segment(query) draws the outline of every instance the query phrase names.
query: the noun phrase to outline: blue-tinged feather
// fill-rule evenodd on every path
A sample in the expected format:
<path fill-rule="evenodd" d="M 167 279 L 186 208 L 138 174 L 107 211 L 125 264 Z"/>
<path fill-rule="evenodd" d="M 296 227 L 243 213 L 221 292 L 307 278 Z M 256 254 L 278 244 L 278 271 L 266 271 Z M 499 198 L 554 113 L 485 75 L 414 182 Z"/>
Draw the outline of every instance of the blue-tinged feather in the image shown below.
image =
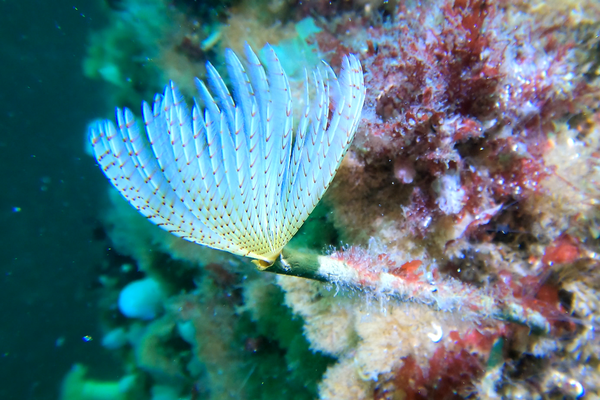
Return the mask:
<path fill-rule="evenodd" d="M 257 107 L 253 114 L 253 118 L 256 128 L 255 138 L 256 142 L 251 148 L 251 165 L 254 170 L 252 178 L 253 182 L 253 199 L 256 212 L 254 216 L 259 229 L 262 234 L 263 240 L 268 241 L 268 226 L 267 217 L 268 213 L 267 202 L 268 195 L 267 190 L 270 181 L 269 172 L 269 156 L 273 142 L 271 139 L 271 130 L 270 126 L 272 117 L 270 104 L 271 102 L 270 91 L 265 71 L 261 63 L 256 55 L 250 47 L 246 44 L 245 49 L 246 57 L 248 61 L 248 74 L 252 85 Z"/>
<path fill-rule="evenodd" d="M 265 51 L 267 73 L 250 47 L 246 44 L 247 72 L 235 54 L 228 50 L 225 56 L 233 91 L 232 96 L 214 66 L 207 64 L 207 79 L 211 92 L 202 81 L 196 80 L 200 97 L 204 104 L 204 111 L 195 103 L 190 116 L 185 100 L 173 82 L 166 87 L 163 95 L 157 95 L 152 106 L 144 103 L 142 109 L 147 137 L 141 136 L 131 111 L 116 109 L 117 127 L 110 121 L 101 121 L 90 127 L 90 136 L 95 155 L 105 174 L 128 201 L 153 222 L 178 236 L 200 244 L 261 260 L 265 266 L 274 261 L 285 245 L 299 229 L 325 192 L 353 138 L 364 100 L 364 83 L 360 62 L 352 55 L 344 58 L 339 81 L 328 64 L 312 73 L 316 97 L 310 102 L 308 74 L 306 79 L 305 104 L 296 133 L 293 138 L 292 99 L 288 79 L 273 49 L 268 45 Z"/>
<path fill-rule="evenodd" d="M 293 124 L 291 91 L 287 77 L 281 66 L 280 61 L 271 46 L 267 45 L 265 55 L 268 72 L 267 78 L 269 83 L 271 96 L 272 118 L 270 124 L 273 139 L 272 170 L 271 186 L 268 190 L 270 196 L 268 200 L 269 207 L 268 212 L 271 217 L 269 221 L 269 229 L 274 241 L 278 241 L 281 236 L 284 216 L 281 208 L 286 191 L 283 186 L 289 167 L 292 145 L 292 128 Z"/>

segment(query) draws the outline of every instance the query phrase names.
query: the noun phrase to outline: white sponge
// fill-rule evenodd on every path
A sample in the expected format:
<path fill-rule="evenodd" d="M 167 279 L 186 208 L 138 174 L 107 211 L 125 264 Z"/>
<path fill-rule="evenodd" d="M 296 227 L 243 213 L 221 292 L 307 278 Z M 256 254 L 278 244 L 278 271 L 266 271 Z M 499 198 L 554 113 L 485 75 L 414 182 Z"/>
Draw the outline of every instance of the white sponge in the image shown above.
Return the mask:
<path fill-rule="evenodd" d="M 121 290 L 118 301 L 118 306 L 121 313 L 127 317 L 148 320 L 155 318 L 157 314 L 161 312 L 165 296 L 158 282 L 151 278 L 146 278 L 141 280 L 135 281 L 130 283 Z"/>

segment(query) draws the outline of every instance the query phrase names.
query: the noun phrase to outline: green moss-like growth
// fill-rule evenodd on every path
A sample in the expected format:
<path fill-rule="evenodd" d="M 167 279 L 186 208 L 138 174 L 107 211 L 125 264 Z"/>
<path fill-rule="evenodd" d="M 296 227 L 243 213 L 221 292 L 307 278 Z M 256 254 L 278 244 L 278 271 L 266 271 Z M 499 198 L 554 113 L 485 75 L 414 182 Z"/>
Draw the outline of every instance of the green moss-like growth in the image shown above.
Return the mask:
<path fill-rule="evenodd" d="M 109 24 L 103 29 L 92 34 L 83 66 L 84 74 L 93 79 L 101 79 L 114 85 L 113 97 L 109 99 L 111 105 L 127 106 L 133 110 L 139 110 L 141 100 L 151 100 L 156 92 L 160 92 L 164 82 L 160 82 L 162 78 L 161 66 L 157 63 L 162 47 L 171 40 L 177 17 L 169 7 L 166 1 L 124 0 L 119 3 L 119 12 L 109 12 Z"/>
<path fill-rule="evenodd" d="M 273 284 L 264 284 L 256 282 L 253 288 L 245 291 L 245 296 L 252 309 L 242 314 L 237 331 L 238 342 L 245 344 L 245 351 L 249 353 L 248 360 L 255 370 L 247 381 L 246 388 L 247 398 L 258 399 L 286 398 L 305 399 L 314 399 L 317 395 L 317 385 L 326 369 L 335 359 L 312 351 L 303 333 L 303 320 L 293 315 L 290 309 L 284 305 L 283 291 Z"/>
<path fill-rule="evenodd" d="M 242 0 L 205 0 L 201 1 L 193 0 L 175 0 L 174 4 L 186 12 L 190 12 L 204 20 L 209 20 L 215 17 L 222 20 L 225 20 L 231 7 L 239 4 Z"/>
<path fill-rule="evenodd" d="M 317 397 L 317 386 L 325 370 L 335 360 L 322 354 L 311 351 L 303 333 L 303 321 L 293 315 L 290 309 L 283 305 L 283 292 L 274 284 L 270 275 L 255 273 L 241 274 L 233 268 L 212 264 L 203 268 L 202 277 L 197 279 L 199 286 L 195 293 L 174 296 L 168 311 L 178 322 L 191 329 L 193 340 L 186 339 L 192 343 L 193 362 L 188 364 L 191 381 L 202 387 L 204 398 L 213 400 L 222 399 L 278 399 L 282 398 L 313 399 Z M 162 353 L 173 351 L 163 348 Z M 163 341 L 164 346 L 170 345 Z"/>
<path fill-rule="evenodd" d="M 127 24 L 120 22 L 116 26 L 93 34 L 87 54 L 83 64 L 84 74 L 88 77 L 94 79 L 101 79 L 112 84 L 117 88 L 111 102 L 137 110 L 142 100 L 151 99 L 153 94 L 160 88 L 154 85 L 158 82 L 160 75 L 142 42 L 135 38 L 132 27 Z"/>
<path fill-rule="evenodd" d="M 304 224 L 290 242 L 288 246 L 298 249 L 310 249 L 321 253 L 326 247 L 338 245 L 338 234 L 330 218 L 332 212 L 330 206 L 326 205 L 325 202 L 320 202 L 310 215 Z"/>

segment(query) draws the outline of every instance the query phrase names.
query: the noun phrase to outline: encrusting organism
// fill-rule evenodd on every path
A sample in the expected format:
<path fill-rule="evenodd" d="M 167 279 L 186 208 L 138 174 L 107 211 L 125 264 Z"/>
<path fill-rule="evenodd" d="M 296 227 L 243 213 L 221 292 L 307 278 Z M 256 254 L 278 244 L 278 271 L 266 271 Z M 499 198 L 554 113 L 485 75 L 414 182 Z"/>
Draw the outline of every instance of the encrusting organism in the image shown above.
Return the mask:
<path fill-rule="evenodd" d="M 150 220 L 162 228 L 189 241 L 254 259 L 257 266 L 266 267 L 272 264 L 315 207 L 329 186 L 353 138 L 360 117 L 365 95 L 362 67 L 354 55 L 345 56 L 339 78 L 327 64 L 313 72 L 315 97 L 310 104 L 308 75 L 306 79 L 305 107 L 295 135 L 293 133 L 292 100 L 288 79 L 274 50 L 268 44 L 265 49 L 266 72 L 253 50 L 246 44 L 245 49 L 248 62 L 248 74 L 233 51 L 226 51 L 226 62 L 233 89 L 232 95 L 215 68 L 209 63 L 207 67 L 208 83 L 214 97 L 203 82 L 197 79 L 198 90 L 205 107 L 204 114 L 196 102 L 190 114 L 183 98 L 173 82 L 166 87 L 163 95 L 156 95 L 152 108 L 147 102 L 141 107 L 148 137 L 141 135 L 133 114 L 129 109 L 116 109 L 117 127 L 109 120 L 98 121 L 90 130 L 90 138 L 97 161 L 112 183 L 128 201 Z"/>

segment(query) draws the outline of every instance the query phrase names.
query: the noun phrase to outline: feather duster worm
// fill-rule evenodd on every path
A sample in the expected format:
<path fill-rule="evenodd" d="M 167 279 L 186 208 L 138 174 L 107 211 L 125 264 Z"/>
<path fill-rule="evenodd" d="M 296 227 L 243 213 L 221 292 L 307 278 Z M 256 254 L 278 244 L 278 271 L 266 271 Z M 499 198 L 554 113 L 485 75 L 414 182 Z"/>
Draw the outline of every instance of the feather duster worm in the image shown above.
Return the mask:
<path fill-rule="evenodd" d="M 288 79 L 273 48 L 266 46 L 266 72 L 252 48 L 246 44 L 247 72 L 233 51 L 227 50 L 226 61 L 233 91 L 231 95 L 215 68 L 209 63 L 207 67 L 207 78 L 210 91 L 203 82 L 196 79 L 204 110 L 196 103 L 190 112 L 181 94 L 173 82 L 167 85 L 163 95 L 156 95 L 153 106 L 143 102 L 142 111 L 147 135 L 141 134 L 132 112 L 127 109 L 116 109 L 117 126 L 107 120 L 97 122 L 90 129 L 90 140 L 98 163 L 111 182 L 129 202 L 156 225 L 184 239 L 213 248 L 253 258 L 260 267 L 270 266 L 302 225 L 329 186 L 354 136 L 364 102 L 365 91 L 362 67 L 354 55 L 344 57 L 339 79 L 327 64 L 313 72 L 315 98 L 310 103 L 308 80 L 306 76 L 305 106 L 295 134 L 293 134 L 292 100 Z"/>

